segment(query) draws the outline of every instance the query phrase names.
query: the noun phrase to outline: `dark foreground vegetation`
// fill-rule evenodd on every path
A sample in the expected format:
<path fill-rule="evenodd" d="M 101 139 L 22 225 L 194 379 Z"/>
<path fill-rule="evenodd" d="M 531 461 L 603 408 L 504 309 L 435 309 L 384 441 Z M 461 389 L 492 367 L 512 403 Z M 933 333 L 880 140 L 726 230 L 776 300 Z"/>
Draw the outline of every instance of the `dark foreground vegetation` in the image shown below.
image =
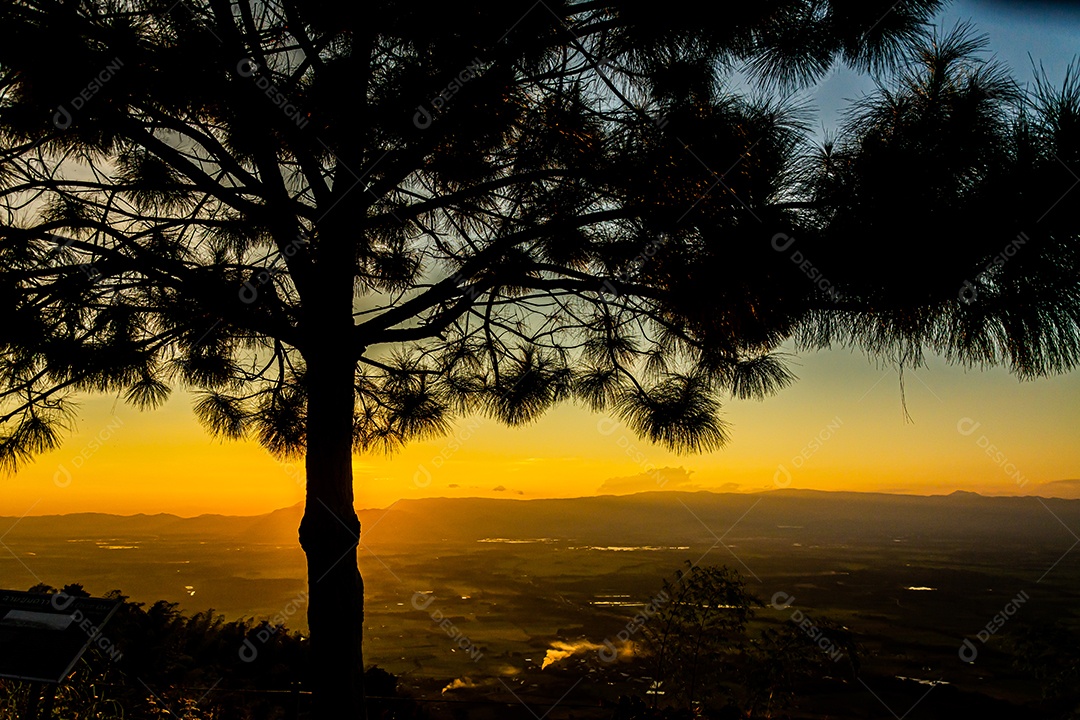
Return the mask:
<path fill-rule="evenodd" d="M 116 615 L 100 632 L 109 642 L 91 647 L 56 694 L 55 717 L 103 720 L 136 720 L 170 717 L 198 720 L 225 718 L 247 720 L 303 717 L 309 688 L 306 637 L 270 621 L 257 621 L 250 618 L 230 620 L 212 610 L 183 614 L 177 604 L 159 600 L 151 605 L 131 601 L 117 590 L 105 596 L 124 600 Z M 373 696 L 370 718 L 422 718 L 408 699 L 397 694 L 396 677 L 373 666 L 365 675 Z M 16 718 L 35 688 L 27 683 L 0 680 L 0 718 Z M 71 584 L 60 591 L 76 597 L 88 595 L 79 584 Z M 57 589 L 38 584 L 30 592 L 53 593 Z"/>
<path fill-rule="evenodd" d="M 446 679 L 398 677 L 376 666 L 366 670 L 370 718 L 448 720 L 531 717 L 653 720 L 874 717 L 894 705 L 918 718 L 950 717 L 966 707 L 988 719 L 1019 711 L 1026 718 L 1079 718 L 1080 636 L 1057 623 L 1019 624 L 993 639 L 993 649 L 1019 681 L 1038 688 L 1041 699 L 1021 707 L 943 685 L 918 689 L 932 699 L 911 708 L 914 679 L 860 676 L 861 658 L 866 651 L 857 633 L 833 620 L 786 607 L 784 598 L 763 601 L 748 590 L 740 573 L 725 567 L 689 566 L 661 583 L 650 603 L 639 610 L 622 633 L 578 661 L 558 664 L 528 693 L 498 679 L 437 690 Z M 307 637 L 276 622 L 249 618 L 229 620 L 211 610 L 186 614 L 173 602 L 136 603 L 117 591 L 108 594 L 124 602 L 102 634 L 109 641 L 92 646 L 56 694 L 55 717 L 103 720 L 179 717 L 185 720 L 308 718 Z M 25 683 L 0 680 L 0 718 L 17 718 L 36 688 Z M 86 596 L 83 586 L 74 583 L 59 590 L 72 596 Z M 582 690 L 568 698 L 556 689 L 563 683 Z M 53 593 L 58 590 L 39 583 L 31 592 Z"/>

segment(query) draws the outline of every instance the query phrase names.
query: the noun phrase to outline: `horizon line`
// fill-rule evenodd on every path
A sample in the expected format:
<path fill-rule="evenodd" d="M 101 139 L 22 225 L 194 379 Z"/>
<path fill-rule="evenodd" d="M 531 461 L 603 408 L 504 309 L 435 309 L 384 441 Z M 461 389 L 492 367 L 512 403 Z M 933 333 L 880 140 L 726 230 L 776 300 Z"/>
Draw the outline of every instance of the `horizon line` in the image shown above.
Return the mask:
<path fill-rule="evenodd" d="M 1020 494 L 991 494 L 958 488 L 950 492 L 921 493 L 909 491 L 901 492 L 885 491 L 827 490 L 812 488 L 770 488 L 740 492 L 699 488 L 695 489 L 668 489 L 647 490 L 623 493 L 609 493 L 556 497 L 504 497 L 466 496 L 462 497 L 440 496 L 409 498 L 399 498 L 385 507 L 355 507 L 356 513 L 367 512 L 388 511 L 401 502 L 431 501 L 435 500 L 458 501 L 476 500 L 514 502 L 530 502 L 629 497 L 664 494 L 699 494 L 745 496 L 781 493 L 813 493 L 825 495 L 853 495 L 928 498 L 943 498 L 955 495 L 970 495 L 991 499 L 1009 498 L 1014 499 L 1034 498 L 1073 501 L 1080 498 L 1056 495 Z M 231 518 L 257 518 L 304 506 L 305 500 L 292 505 L 280 507 L 264 512 L 249 514 L 201 513 L 193 515 L 181 515 L 167 511 L 130 513 L 126 514 L 101 511 L 84 511 L 64 513 L 48 513 L 34 514 L 28 512 L 20 516 L 10 515 L 0 515 L 0 519 L 14 519 L 95 515 L 124 518 L 165 516 L 185 520 L 214 517 Z M 1080 479 L 1064 479 L 1043 483 L 1047 485 L 1073 483 L 1080 484 Z"/>

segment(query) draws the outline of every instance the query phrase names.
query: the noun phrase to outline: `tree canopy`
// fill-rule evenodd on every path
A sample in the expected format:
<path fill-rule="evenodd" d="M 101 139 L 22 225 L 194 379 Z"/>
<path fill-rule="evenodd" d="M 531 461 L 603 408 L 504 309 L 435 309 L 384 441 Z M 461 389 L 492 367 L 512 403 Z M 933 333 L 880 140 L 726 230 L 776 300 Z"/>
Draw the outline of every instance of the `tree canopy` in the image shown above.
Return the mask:
<path fill-rule="evenodd" d="M 10 467 L 59 441 L 66 391 L 117 391 L 141 407 L 159 404 L 177 380 L 198 390 L 196 413 L 212 431 L 231 438 L 251 434 L 276 453 L 299 453 L 305 442 L 304 351 L 312 333 L 334 333 L 340 351 L 357 359 L 355 444 L 359 451 L 446 430 L 454 412 L 483 411 L 512 424 L 526 423 L 555 401 L 574 397 L 597 409 L 612 408 L 645 436 L 675 448 L 716 448 L 725 438 L 715 391 L 760 398 L 792 380 L 774 350 L 792 336 L 812 346 L 853 339 L 880 352 L 901 341 L 910 355 L 926 344 L 967 361 L 1006 361 L 1029 373 L 1071 366 L 1075 288 L 1052 303 L 1024 303 L 1030 316 L 1001 318 L 989 301 L 959 306 L 956 289 L 970 276 L 991 296 L 1005 293 L 1004 279 L 977 273 L 1028 213 L 1000 202 L 1022 163 L 1050 189 L 1062 173 L 1040 173 L 1058 150 L 1054 126 L 1066 131 L 1075 92 L 1034 118 L 1013 114 L 1020 96 L 1000 71 L 977 60 L 969 34 L 956 34 L 909 53 L 935 3 L 903 3 L 886 14 L 873 3 L 778 3 L 740 9 L 729 24 L 701 23 L 688 8 L 659 17 L 644 3 L 541 4 L 530 10 L 494 2 L 440 9 L 386 3 L 354 11 L 332 4 L 30 3 L 5 8 L 3 277 L 5 422 L 1 458 Z M 865 70 L 905 69 L 899 87 L 866 100 L 835 142 L 814 150 L 803 113 L 773 95 L 740 93 L 728 83 L 738 68 L 766 86 L 789 88 L 812 81 L 839 60 Z M 329 269 L 351 274 L 352 321 L 335 329 L 315 306 Z M 1065 238 L 1056 233 L 1005 271 L 1023 281 L 1061 259 Z M 784 231 L 828 280 L 829 294 L 776 249 Z M 940 262 L 939 234 L 970 224 L 950 263 Z M 934 289 L 921 264 L 938 270 Z M 1036 207 L 1046 194 L 1026 192 Z M 999 224 L 1002 208 L 1016 219 Z"/>
<path fill-rule="evenodd" d="M 882 18 L 876 3 L 768 3 L 732 10 L 731 23 L 701 23 L 691 11 L 656 14 L 646 3 L 543 3 L 530 10 L 497 2 L 438 8 L 382 3 L 356 12 L 332 4 L 126 3 L 28 2 L 4 8 L 2 273 L 5 423 L 0 459 L 8 468 L 57 443 L 68 390 L 119 392 L 142 407 L 161 403 L 176 380 L 199 390 L 195 412 L 213 432 L 229 437 L 252 435 L 275 453 L 299 453 L 305 441 L 304 338 L 324 320 L 309 306 L 329 262 L 352 267 L 353 322 L 334 339 L 358 362 L 356 448 L 384 447 L 446 430 L 454 413 L 481 411 L 519 425 L 565 397 L 615 411 L 646 437 L 676 448 L 716 448 L 725 438 L 715 391 L 760 398 L 792 380 L 773 351 L 791 337 L 808 348 L 848 342 L 914 364 L 927 349 L 965 363 L 1005 363 L 1024 376 L 1069 369 L 1077 360 L 1074 212 L 1052 204 L 1075 183 L 1080 86 L 1072 75 L 1060 91 L 1045 83 L 1025 95 L 1001 66 L 980 56 L 984 43 L 969 27 L 925 39 L 921 24 L 938 3 L 902 3 Z M 879 91 L 853 107 L 837 137 L 815 147 L 804 114 L 777 94 L 741 92 L 729 84 L 736 69 L 774 90 L 812 82 L 838 61 L 883 73 Z M 776 249 L 795 241 L 815 274 Z M 1025 246 L 1015 260 L 1002 256 L 1018 239 Z"/>

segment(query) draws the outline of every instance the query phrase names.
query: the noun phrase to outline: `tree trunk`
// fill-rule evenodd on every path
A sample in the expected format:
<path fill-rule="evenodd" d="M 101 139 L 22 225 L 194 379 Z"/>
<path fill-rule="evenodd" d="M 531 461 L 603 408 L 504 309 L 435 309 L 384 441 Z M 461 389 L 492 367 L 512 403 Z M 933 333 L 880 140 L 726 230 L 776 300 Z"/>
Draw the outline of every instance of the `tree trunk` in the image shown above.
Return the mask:
<path fill-rule="evenodd" d="M 306 503 L 299 534 L 307 558 L 309 593 L 310 666 L 314 705 L 313 720 L 363 720 L 364 711 L 362 638 L 363 624 L 363 582 L 356 562 L 360 524 L 354 508 L 352 465 L 352 442 L 355 364 L 346 346 L 328 337 L 321 338 L 322 350 L 307 353 L 308 404 L 307 408 Z"/>

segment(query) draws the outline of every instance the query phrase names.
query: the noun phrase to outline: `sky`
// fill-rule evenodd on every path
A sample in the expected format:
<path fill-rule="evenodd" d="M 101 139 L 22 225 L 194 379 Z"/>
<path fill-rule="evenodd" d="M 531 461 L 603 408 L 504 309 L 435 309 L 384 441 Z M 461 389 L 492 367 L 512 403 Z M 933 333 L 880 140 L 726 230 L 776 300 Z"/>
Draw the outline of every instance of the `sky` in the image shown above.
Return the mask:
<path fill-rule="evenodd" d="M 929 494 L 966 490 L 994 495 L 1038 494 L 1080 498 L 1080 372 L 1021 383 L 1003 369 L 967 370 L 931 358 L 926 368 L 905 373 L 903 395 L 897 369 L 877 364 L 861 354 L 835 350 L 791 357 L 797 383 L 765 401 L 727 401 L 724 412 L 732 440 L 719 452 L 679 456 L 639 439 L 613 419 L 570 404 L 557 408 L 532 425 L 511 430 L 485 418 L 462 418 L 448 437 L 413 444 L 395 455 L 356 456 L 354 462 L 357 507 L 385 507 L 400 499 L 427 497 L 501 497 L 522 499 L 663 490 L 765 491 L 783 488 Z M 61 449 L 43 455 L 15 475 L 0 477 L 0 517 L 78 512 L 256 515 L 303 501 L 303 462 L 278 462 L 255 443 L 212 440 L 192 418 L 190 398 L 178 390 L 163 408 L 141 412 L 112 397 L 83 397 L 77 424 Z M 1059 83 L 1080 45 L 1080 12 L 1066 6 L 967 1 L 954 3 L 939 20 L 946 28 L 968 18 L 990 37 L 990 48 L 1022 81 L 1032 78 L 1031 57 L 1043 63 L 1051 79 Z M 871 81 L 838 69 L 807 96 L 818 109 L 821 128 L 833 128 L 846 101 L 872 89 Z M 1079 189 L 1062 201 L 1080 203 Z"/>

